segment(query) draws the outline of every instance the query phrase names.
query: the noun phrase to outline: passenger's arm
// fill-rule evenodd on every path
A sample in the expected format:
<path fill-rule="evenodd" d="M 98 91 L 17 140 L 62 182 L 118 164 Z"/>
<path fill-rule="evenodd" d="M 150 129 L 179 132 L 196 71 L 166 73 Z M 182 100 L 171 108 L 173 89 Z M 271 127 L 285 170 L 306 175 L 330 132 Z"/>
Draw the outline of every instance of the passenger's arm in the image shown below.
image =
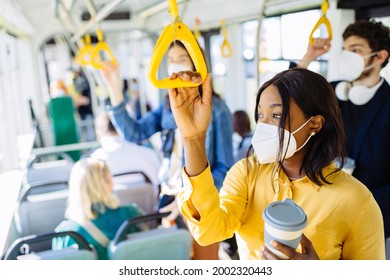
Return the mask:
<path fill-rule="evenodd" d="M 116 129 L 118 130 L 118 133 L 128 141 L 138 143 L 149 138 L 155 133 L 161 130 L 161 120 L 162 116 L 163 106 L 162 106 L 156 110 L 147 113 L 144 117 L 139 120 L 137 120 L 131 117 L 126 109 L 124 102 L 115 107 L 111 107 L 110 112 L 110 116 Z"/>
<path fill-rule="evenodd" d="M 307 68 L 311 62 L 315 60 L 322 55 L 328 52 L 331 46 L 329 39 L 317 38 L 315 39 L 313 44 L 310 44 L 309 42 L 308 46 L 307 51 L 300 62 L 298 63 L 298 67 L 305 68 Z"/>
<path fill-rule="evenodd" d="M 248 198 L 247 166 L 245 160 L 237 162 L 228 172 L 223 187 L 219 193 L 213 183 L 211 172 L 209 167 L 197 176 L 190 177 L 183 170 L 183 178 L 184 186 L 178 195 L 178 203 L 180 211 L 186 219 L 189 228 L 196 241 L 201 245 L 205 246 L 232 237 L 234 233 L 240 228 L 242 219 L 246 210 Z"/>
<path fill-rule="evenodd" d="M 111 105 L 115 107 L 123 103 L 124 99 L 122 92 L 122 85 L 120 75 L 120 71 L 119 65 L 118 63 L 114 63 L 111 61 L 104 61 L 104 66 L 100 71 L 101 74 L 106 86 L 109 93 Z"/>
<path fill-rule="evenodd" d="M 183 140 L 185 161 L 186 165 L 183 172 L 184 189 L 178 194 L 178 202 L 180 210 L 188 222 L 189 227 L 198 243 L 202 245 L 208 245 L 232 237 L 234 233 L 240 226 L 240 221 L 246 207 L 248 193 L 247 189 L 246 170 L 242 161 L 238 167 L 239 171 L 227 174 L 224 187 L 219 194 L 215 186 L 207 159 L 205 145 L 206 133 L 212 116 L 212 93 L 210 77 L 208 76 L 202 85 L 203 95 L 199 96 L 198 87 L 169 89 L 171 108 Z M 187 73 L 178 76 L 184 80 L 192 79 Z M 192 77 L 194 82 L 202 80 Z M 174 73 L 171 78 L 177 78 Z"/>
<path fill-rule="evenodd" d="M 215 135 L 214 134 L 216 144 L 214 148 L 214 156 L 213 165 L 211 167 L 214 183 L 218 190 L 222 187 L 223 182 L 227 172 L 232 166 L 234 162 L 233 155 L 233 146 L 232 142 L 233 128 L 231 121 L 232 117 L 228 109 L 224 103 L 217 109 L 217 113 L 215 115 L 215 120 L 213 120 Z"/>
<path fill-rule="evenodd" d="M 129 116 L 129 114 L 126 109 L 122 92 L 120 75 L 119 70 L 119 64 L 108 61 L 104 61 L 104 68 L 100 71 L 108 90 L 112 107 L 110 110 L 110 116 L 114 125 L 118 131 L 118 133 L 128 141 L 138 143 L 146 139 L 147 139 L 155 133 L 161 130 L 161 125 L 162 107 L 152 112 L 150 112 L 143 118 L 138 121 Z"/>
<path fill-rule="evenodd" d="M 203 93 L 202 98 L 200 95 L 196 84 L 202 81 L 198 73 L 193 72 L 190 73 L 180 72 L 182 75 L 172 74 L 171 78 L 174 79 L 178 76 L 184 80 L 192 80 L 194 83 L 194 87 L 168 89 L 172 113 L 175 119 L 177 126 L 180 131 L 183 141 L 185 162 L 186 164 L 185 168 L 189 176 L 195 176 L 204 171 L 207 166 L 207 160 L 205 144 L 206 134 L 211 119 L 212 111 L 212 97 L 210 76 L 208 76 L 202 85 Z"/>

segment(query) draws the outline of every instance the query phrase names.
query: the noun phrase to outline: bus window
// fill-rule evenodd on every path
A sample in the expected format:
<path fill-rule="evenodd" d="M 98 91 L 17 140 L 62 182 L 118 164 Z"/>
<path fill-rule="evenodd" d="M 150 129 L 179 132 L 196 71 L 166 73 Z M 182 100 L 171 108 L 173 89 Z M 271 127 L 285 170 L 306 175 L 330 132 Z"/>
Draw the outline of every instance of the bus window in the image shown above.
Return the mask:
<path fill-rule="evenodd" d="M 220 34 L 215 34 L 210 37 L 211 69 L 213 76 L 213 84 L 215 91 L 219 94 L 223 95 L 227 91 L 225 90 L 227 69 L 225 62 L 225 58 L 222 56 L 221 47 L 224 37 Z"/>
<path fill-rule="evenodd" d="M 254 108 L 253 104 L 255 104 L 256 95 L 258 88 L 256 74 L 256 59 L 255 61 L 256 53 L 256 44 L 258 24 L 258 20 L 253 20 L 242 23 L 242 44 L 243 42 L 242 54 L 245 70 L 245 82 L 246 104 L 246 110 L 251 117 L 254 112 Z M 252 122 L 252 128 L 255 124 L 254 118 L 249 118 Z"/>
<path fill-rule="evenodd" d="M 260 84 L 263 83 L 275 75 L 275 74 L 288 68 L 290 61 L 299 61 L 306 50 L 308 42 L 308 37 L 313 27 L 321 15 L 321 10 L 311 10 L 301 12 L 286 14 L 280 16 L 265 18 L 262 23 L 262 27 L 259 49 L 260 47 L 260 60 L 259 64 L 260 74 Z M 327 69 L 326 55 L 321 59 L 314 62 L 310 65 L 309 69 L 319 73 L 325 76 Z M 326 29 L 321 27 L 315 32 L 314 37 L 326 37 L 327 33 Z M 305 21 L 300 20 L 305 17 Z"/>
<path fill-rule="evenodd" d="M 390 67 L 388 63 L 382 70 L 380 75 L 388 81 L 390 81 Z M 375 20 L 379 22 L 379 21 L 383 23 L 384 25 L 389 26 L 390 26 L 390 17 L 382 17 L 378 18 L 374 18 Z"/>

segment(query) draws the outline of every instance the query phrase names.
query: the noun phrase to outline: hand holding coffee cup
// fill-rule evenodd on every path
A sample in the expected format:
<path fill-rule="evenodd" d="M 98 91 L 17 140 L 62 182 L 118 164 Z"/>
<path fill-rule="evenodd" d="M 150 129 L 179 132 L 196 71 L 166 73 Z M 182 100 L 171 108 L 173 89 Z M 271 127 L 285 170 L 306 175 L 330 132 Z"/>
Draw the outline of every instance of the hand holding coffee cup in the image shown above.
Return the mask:
<path fill-rule="evenodd" d="M 280 258 L 283 259 L 288 259 L 288 257 L 273 247 L 270 243 L 273 240 L 290 247 L 296 249 L 300 242 L 303 230 L 307 224 L 307 217 L 303 209 L 292 200 L 287 198 L 282 201 L 277 201 L 273 202 L 266 207 L 263 212 L 264 228 L 264 238 L 267 248 Z"/>

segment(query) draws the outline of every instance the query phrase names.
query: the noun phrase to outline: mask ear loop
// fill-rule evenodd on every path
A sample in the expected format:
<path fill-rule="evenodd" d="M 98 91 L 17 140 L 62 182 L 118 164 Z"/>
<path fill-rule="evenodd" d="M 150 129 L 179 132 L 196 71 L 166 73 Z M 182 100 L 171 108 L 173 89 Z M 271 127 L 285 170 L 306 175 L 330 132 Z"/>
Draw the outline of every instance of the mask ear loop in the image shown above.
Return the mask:
<path fill-rule="evenodd" d="M 371 65 L 369 65 L 363 68 L 362 73 L 375 67 L 376 65 L 375 66 L 374 61 L 372 61 Z M 363 57 L 364 58 L 369 58 L 377 56 L 378 52 L 379 51 L 376 51 L 372 53 Z"/>
<path fill-rule="evenodd" d="M 293 132 L 290 134 L 293 135 L 300 130 L 310 121 L 315 117 L 313 116 L 311 117 L 303 124 L 297 129 Z"/>
<path fill-rule="evenodd" d="M 302 146 L 300 148 L 296 149 L 295 153 L 302 149 L 307 143 L 310 139 L 310 138 L 316 134 L 315 132 L 311 132 L 309 136 Z"/>
<path fill-rule="evenodd" d="M 295 150 L 297 151 L 293 152 L 295 153 L 302 149 L 307 143 L 310 139 L 311 137 L 315 135 L 315 132 L 311 132 L 309 136 L 302 146 Z M 315 117 L 312 116 L 311 118 L 306 121 L 306 122 L 293 132 L 290 134 L 292 135 L 299 131 L 301 129 L 310 121 Z"/>

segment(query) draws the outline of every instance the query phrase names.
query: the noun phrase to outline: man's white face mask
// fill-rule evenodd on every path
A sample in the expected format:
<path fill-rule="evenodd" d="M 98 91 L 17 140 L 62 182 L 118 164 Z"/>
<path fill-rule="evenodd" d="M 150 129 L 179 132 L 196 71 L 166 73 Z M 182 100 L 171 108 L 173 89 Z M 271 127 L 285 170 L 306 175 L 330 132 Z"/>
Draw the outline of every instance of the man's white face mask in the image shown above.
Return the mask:
<path fill-rule="evenodd" d="M 366 67 L 365 66 L 364 58 L 368 58 L 373 56 L 377 54 L 377 52 L 374 52 L 368 55 L 363 57 L 356 53 L 347 50 L 343 50 L 339 58 L 339 79 L 352 82 L 360 77 L 363 72 L 368 70 L 374 67 L 375 65 L 374 63 Z"/>
<path fill-rule="evenodd" d="M 363 105 L 368 103 L 372 99 L 375 94 L 381 83 L 377 86 L 371 88 L 361 85 L 353 85 L 349 83 L 359 78 L 363 72 L 368 70 L 374 67 L 376 65 L 374 63 L 364 68 L 364 58 L 368 58 L 374 56 L 379 52 L 374 52 L 368 55 L 363 57 L 353 52 L 348 51 L 344 50 L 341 54 L 339 63 L 340 67 L 339 78 L 349 82 L 342 82 L 338 83 L 335 89 L 336 94 L 339 100 L 345 101 L 350 100 L 353 104 L 358 105 Z"/>

